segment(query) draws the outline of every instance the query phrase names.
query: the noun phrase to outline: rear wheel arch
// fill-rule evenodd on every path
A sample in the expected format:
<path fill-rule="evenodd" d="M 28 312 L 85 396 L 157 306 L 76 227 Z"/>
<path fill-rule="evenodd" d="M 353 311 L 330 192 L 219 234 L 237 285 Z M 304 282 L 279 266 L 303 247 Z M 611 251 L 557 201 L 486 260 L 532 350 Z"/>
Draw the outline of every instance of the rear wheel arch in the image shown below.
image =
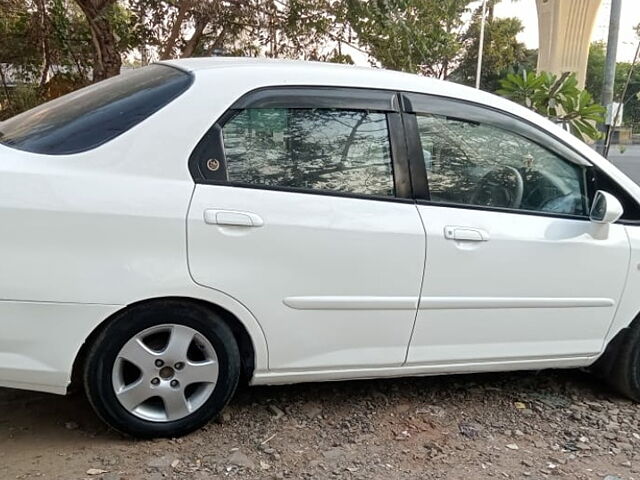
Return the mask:
<path fill-rule="evenodd" d="M 74 391 L 82 387 L 82 377 L 84 365 L 90 348 L 105 329 L 113 322 L 126 315 L 134 308 L 144 307 L 161 309 L 163 305 L 172 304 L 190 305 L 203 307 L 219 315 L 232 332 L 240 350 L 242 381 L 246 383 L 251 380 L 256 366 L 256 349 L 249 331 L 242 321 L 233 313 L 227 309 L 213 302 L 191 297 L 171 296 L 169 297 L 159 297 L 142 300 L 130 304 L 112 314 L 99 324 L 90 334 L 80 348 L 73 363 L 71 378 L 71 384 L 68 391 Z"/>

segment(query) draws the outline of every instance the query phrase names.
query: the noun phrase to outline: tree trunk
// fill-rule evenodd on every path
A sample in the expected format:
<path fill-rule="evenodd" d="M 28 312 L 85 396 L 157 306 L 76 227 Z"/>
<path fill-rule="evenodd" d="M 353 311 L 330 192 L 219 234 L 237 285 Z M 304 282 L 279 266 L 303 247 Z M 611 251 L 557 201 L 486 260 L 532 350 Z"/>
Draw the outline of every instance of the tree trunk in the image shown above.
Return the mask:
<path fill-rule="evenodd" d="M 177 15 L 171 29 L 170 34 L 164 46 L 159 58 L 163 60 L 171 58 L 178 38 L 181 32 L 182 26 L 188 11 L 192 4 L 192 0 L 181 0 Z"/>
<path fill-rule="evenodd" d="M 10 106 L 12 102 L 11 96 L 9 90 L 3 68 L 2 63 L 0 63 L 0 79 L 6 99 L 7 103 L 7 106 Z"/>
<path fill-rule="evenodd" d="M 93 81 L 96 82 L 119 74 L 122 62 L 112 27 L 105 15 L 108 7 L 115 3 L 115 0 L 75 0 L 84 13 L 90 28 L 94 50 L 93 75 Z"/>
<path fill-rule="evenodd" d="M 189 39 L 185 45 L 183 49 L 181 54 L 181 58 L 188 58 L 193 56 L 195 50 L 205 29 L 208 24 L 207 20 L 203 18 L 197 18 L 195 28 L 193 35 Z"/>
<path fill-rule="evenodd" d="M 43 60 L 40 76 L 39 87 L 42 89 L 48 80 L 48 76 L 51 65 L 51 54 L 49 46 L 49 23 L 47 20 L 47 15 L 46 6 L 44 0 L 37 0 L 36 4 L 39 20 L 41 48 Z"/>
<path fill-rule="evenodd" d="M 217 49 L 221 49 L 223 46 L 226 33 L 226 30 L 223 26 L 215 40 L 211 45 L 206 52 L 207 56 L 212 56 L 215 52 Z"/>

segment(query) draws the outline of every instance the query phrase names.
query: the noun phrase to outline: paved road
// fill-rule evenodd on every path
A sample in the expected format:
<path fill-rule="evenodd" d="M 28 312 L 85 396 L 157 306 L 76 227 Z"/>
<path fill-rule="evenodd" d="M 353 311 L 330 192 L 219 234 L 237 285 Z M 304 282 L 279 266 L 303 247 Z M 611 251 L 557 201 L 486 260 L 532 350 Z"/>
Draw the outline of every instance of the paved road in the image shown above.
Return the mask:
<path fill-rule="evenodd" d="M 620 148 L 616 145 L 612 145 L 610 149 L 609 158 L 613 163 L 637 183 L 640 184 L 640 145 L 631 145 L 626 147 L 623 153 L 620 152 Z"/>

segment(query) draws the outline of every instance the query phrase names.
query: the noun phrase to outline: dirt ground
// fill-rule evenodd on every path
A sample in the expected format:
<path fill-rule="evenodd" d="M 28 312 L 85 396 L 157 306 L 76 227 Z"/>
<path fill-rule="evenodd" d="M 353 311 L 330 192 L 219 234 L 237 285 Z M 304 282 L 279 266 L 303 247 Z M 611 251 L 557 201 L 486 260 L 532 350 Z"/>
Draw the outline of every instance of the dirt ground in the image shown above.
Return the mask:
<path fill-rule="evenodd" d="M 242 388 L 220 419 L 200 431 L 180 439 L 141 441 L 126 438 L 106 428 L 95 416 L 83 396 L 65 397 L 0 388 L 0 479 L 63 479 L 130 480 L 195 479 L 238 477 L 248 479 L 463 479 L 503 478 L 640 479 L 640 407 L 616 395 L 587 374 L 577 371 L 475 375 Z"/>

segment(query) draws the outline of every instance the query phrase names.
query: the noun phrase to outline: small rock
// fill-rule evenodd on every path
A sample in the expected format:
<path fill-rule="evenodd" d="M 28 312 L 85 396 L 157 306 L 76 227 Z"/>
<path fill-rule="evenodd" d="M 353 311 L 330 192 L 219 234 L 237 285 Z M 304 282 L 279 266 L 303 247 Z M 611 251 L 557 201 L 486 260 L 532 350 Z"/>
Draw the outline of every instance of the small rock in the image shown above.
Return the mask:
<path fill-rule="evenodd" d="M 260 468 L 263 470 L 268 470 L 272 467 L 271 466 L 270 464 L 266 462 L 261 460 L 260 463 Z"/>
<path fill-rule="evenodd" d="M 167 456 L 163 456 L 161 457 L 155 457 L 148 461 L 147 464 L 148 467 L 161 469 L 168 468 L 172 463 L 173 459 Z"/>
<path fill-rule="evenodd" d="M 605 480 L 623 480 L 619 477 L 614 475 L 607 475 L 602 479 Z"/>
<path fill-rule="evenodd" d="M 590 407 L 593 410 L 597 412 L 599 412 L 603 410 L 604 408 L 601 403 L 590 401 L 585 401 L 584 403 Z"/>
<path fill-rule="evenodd" d="M 517 444 L 511 443 L 513 444 L 507 444 L 506 447 L 507 449 L 514 450 L 519 450 L 519 448 Z"/>
<path fill-rule="evenodd" d="M 101 475 L 109 472 L 106 470 L 95 468 L 91 468 L 86 471 L 86 474 L 92 476 L 97 475 Z"/>
<path fill-rule="evenodd" d="M 514 404 L 515 408 L 521 410 L 526 409 L 526 404 L 522 402 L 516 401 L 518 402 L 514 402 Z"/>
<path fill-rule="evenodd" d="M 616 442 L 615 444 L 617 448 L 618 448 L 621 450 L 632 450 L 633 448 L 633 447 L 630 443 L 624 442 Z"/>
<path fill-rule="evenodd" d="M 468 438 L 473 439 L 479 437 L 479 429 L 477 425 L 469 423 L 462 422 L 458 426 L 460 434 Z"/>
<path fill-rule="evenodd" d="M 112 473 L 105 473 L 107 474 L 103 475 L 102 480 L 122 480 L 122 477 L 118 474 L 114 472 L 110 472 Z"/>
<path fill-rule="evenodd" d="M 242 468 L 253 469 L 255 468 L 255 463 L 246 455 L 239 450 L 237 450 L 229 457 L 228 462 L 229 464 L 237 466 Z"/>
<path fill-rule="evenodd" d="M 312 403 L 308 403 L 304 405 L 303 405 L 301 409 L 303 414 L 308 418 L 310 419 L 314 419 L 320 415 L 322 411 L 322 409 L 318 404 Z"/>
<path fill-rule="evenodd" d="M 179 459 L 176 459 L 171 462 L 171 467 L 175 469 L 178 465 L 179 465 L 180 461 Z"/>
<path fill-rule="evenodd" d="M 281 418 L 285 415 L 284 411 L 275 405 L 271 404 L 270 403 L 269 408 L 274 415 L 274 419 L 277 420 Z"/>
<path fill-rule="evenodd" d="M 329 460 L 335 460 L 343 456 L 344 456 L 345 453 L 341 448 L 337 447 L 322 452 L 323 457 Z"/>

